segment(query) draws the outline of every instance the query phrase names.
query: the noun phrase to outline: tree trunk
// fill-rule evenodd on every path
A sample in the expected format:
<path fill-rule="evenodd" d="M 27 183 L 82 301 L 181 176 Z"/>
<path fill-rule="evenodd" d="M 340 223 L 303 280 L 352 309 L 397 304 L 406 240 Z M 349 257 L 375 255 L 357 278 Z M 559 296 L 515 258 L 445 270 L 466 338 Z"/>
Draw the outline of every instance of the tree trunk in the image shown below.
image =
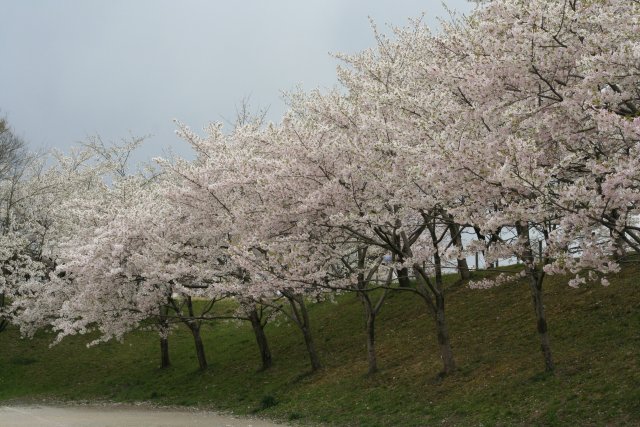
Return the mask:
<path fill-rule="evenodd" d="M 371 374 L 377 372 L 377 360 L 375 346 L 375 326 L 376 312 L 367 296 L 364 292 L 358 292 L 358 295 L 362 303 L 364 311 L 367 353 L 368 367 L 368 373 Z"/>
<path fill-rule="evenodd" d="M 540 264 L 536 264 L 535 259 L 535 255 L 532 248 L 529 233 L 529 226 L 516 223 L 516 230 L 519 238 L 523 240 L 524 244 L 523 254 L 522 258 L 524 263 L 526 272 L 529 279 L 529 283 L 532 297 L 532 301 L 536 317 L 537 329 L 545 364 L 545 371 L 549 372 L 553 372 L 555 367 L 553 361 L 543 300 L 542 286 L 545 274 L 542 266 L 544 262 L 540 262 Z"/>
<path fill-rule="evenodd" d="M 188 310 L 189 318 L 182 318 L 183 321 L 187 326 L 190 330 L 193 336 L 195 345 L 196 352 L 200 370 L 205 370 L 209 367 L 206 359 L 204 347 L 200 333 L 201 323 L 194 319 L 195 315 L 193 304 L 191 296 L 187 296 L 186 301 Z"/>
<path fill-rule="evenodd" d="M 471 278 L 471 276 L 467 261 L 467 260 L 463 258 L 461 259 L 457 259 L 457 264 L 459 273 L 462 280 L 467 280 Z"/>
<path fill-rule="evenodd" d="M 438 342 L 443 363 L 443 374 L 449 374 L 456 370 L 456 366 L 451 346 L 445 314 L 445 309 L 444 298 L 441 294 L 435 297 L 436 307 L 435 318 Z"/>
<path fill-rule="evenodd" d="M 163 369 L 167 368 L 171 366 L 169 355 L 169 347 L 168 338 L 163 336 L 160 338 L 161 360 L 161 369 Z"/>
<path fill-rule="evenodd" d="M 451 237 L 455 246 L 461 250 L 463 249 L 463 246 L 460 227 L 457 223 L 451 223 L 451 225 L 449 226 Z M 467 280 L 471 277 L 469 269 L 466 258 L 458 258 L 457 263 L 458 271 L 462 280 Z"/>
<path fill-rule="evenodd" d="M 537 330 L 538 332 L 545 365 L 545 371 L 550 372 L 554 372 L 554 364 L 551 350 L 545 311 L 543 302 L 542 281 L 537 274 L 530 274 L 529 279 L 533 305 L 536 316 L 537 326 Z"/>
<path fill-rule="evenodd" d="M 624 237 L 624 233 L 617 233 L 613 230 L 610 230 L 610 234 L 614 239 L 616 251 L 621 259 L 623 258 L 626 252 L 626 243 Z M 612 216 L 613 221 L 617 222 L 620 217 L 620 213 L 617 209 L 613 209 L 611 213 L 611 218 Z"/>
<path fill-rule="evenodd" d="M 161 305 L 159 308 L 159 313 L 158 320 L 160 332 L 161 367 L 161 369 L 167 368 L 171 366 L 169 355 L 169 351 L 168 334 L 169 330 L 168 309 L 167 305 Z"/>
<path fill-rule="evenodd" d="M 200 333 L 200 327 L 194 324 L 190 324 L 189 327 L 191 331 L 194 338 L 195 347 L 199 366 L 199 370 L 205 370 L 209 367 L 206 359 L 204 346 L 202 340 Z"/>
<path fill-rule="evenodd" d="M 285 294 L 290 303 L 295 321 L 302 332 L 311 363 L 312 373 L 322 368 L 316 349 L 314 341 L 309 326 L 310 325 L 308 313 L 303 296 L 299 295 L 289 295 Z"/>
<path fill-rule="evenodd" d="M 397 270 L 397 272 L 399 287 L 402 287 L 407 288 L 411 286 L 409 275 L 409 271 L 407 267 L 403 267 L 403 268 Z"/>
<path fill-rule="evenodd" d="M 4 331 L 8 325 L 8 320 L 2 317 L 0 317 L 0 332 Z M 5 293 L 4 291 L 0 293 L 0 308 L 3 308 L 5 305 Z"/>
<path fill-rule="evenodd" d="M 261 357 L 262 366 L 261 370 L 266 370 L 272 366 L 272 358 L 266 335 L 258 313 L 255 307 L 249 314 L 249 319 L 251 323 L 256 339 L 259 349 Z"/>
<path fill-rule="evenodd" d="M 378 371 L 377 364 L 376 352 L 375 347 L 375 315 L 373 312 L 369 312 L 367 317 L 366 324 L 367 346 L 368 370 L 368 374 L 372 374 Z"/>
<path fill-rule="evenodd" d="M 311 333 L 308 327 L 303 327 L 302 331 L 307 349 L 310 359 L 312 370 L 314 372 L 322 368 L 315 346 L 313 338 Z"/>
<path fill-rule="evenodd" d="M 442 375 L 448 375 L 455 371 L 456 366 L 451 346 L 445 312 L 445 307 L 444 286 L 442 272 L 442 263 L 438 248 L 438 238 L 436 234 L 435 224 L 428 229 L 431 235 L 435 250 L 433 257 L 435 276 L 433 282 L 419 264 L 414 264 L 414 269 L 416 277 L 420 279 L 420 294 L 428 306 L 436 324 L 437 339 L 443 364 L 443 368 Z"/>
<path fill-rule="evenodd" d="M 435 317 L 437 334 L 443 365 L 443 374 L 447 375 L 453 372 L 456 368 L 455 362 L 453 357 L 445 314 L 445 309 L 444 286 L 442 272 L 442 265 L 441 258 L 438 251 L 436 250 L 434 254 L 435 286 Z M 434 244 L 437 250 L 437 242 L 434 229 L 432 236 Z"/>
<path fill-rule="evenodd" d="M 445 310 L 444 297 L 441 295 L 434 295 L 434 299 L 426 293 L 421 292 L 420 295 L 426 303 L 429 309 L 429 313 L 432 315 L 435 322 L 438 344 L 443 365 L 442 375 L 447 375 L 453 373 L 456 369 L 456 365 L 450 341 L 447 322 L 445 314 Z"/>
<path fill-rule="evenodd" d="M 322 368 L 315 346 L 314 342 L 313 337 L 309 328 L 310 323 L 307 309 L 305 303 L 300 296 L 300 310 L 302 314 L 304 323 L 302 330 L 304 337 L 305 342 L 310 358 L 311 365 L 314 372 Z"/>

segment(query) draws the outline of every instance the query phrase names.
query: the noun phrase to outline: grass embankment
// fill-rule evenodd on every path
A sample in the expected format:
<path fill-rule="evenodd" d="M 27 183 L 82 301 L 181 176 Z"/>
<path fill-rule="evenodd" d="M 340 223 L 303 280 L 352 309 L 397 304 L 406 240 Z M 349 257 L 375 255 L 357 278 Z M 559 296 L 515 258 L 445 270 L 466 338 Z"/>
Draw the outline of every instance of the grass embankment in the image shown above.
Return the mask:
<path fill-rule="evenodd" d="M 452 289 L 448 295 L 448 313 L 452 340 L 459 371 L 443 380 L 436 375 L 441 368 L 433 324 L 426 314 L 423 303 L 411 294 L 394 294 L 383 307 L 378 323 L 378 352 L 380 372 L 371 376 L 366 375 L 365 345 L 361 307 L 354 295 L 340 296 L 337 303 L 314 304 L 310 308 L 315 336 L 325 369 L 309 376 L 307 355 L 299 331 L 284 321 L 266 327 L 274 359 L 273 369 L 258 373 L 259 355 L 249 324 L 216 323 L 202 330 L 211 369 L 199 373 L 190 334 L 181 327 L 169 338 L 173 368 L 158 370 L 159 346 L 157 337 L 151 332 L 138 332 L 128 335 L 124 343 L 103 344 L 87 349 L 88 336 L 73 337 L 50 349 L 51 335 L 41 333 L 33 340 L 21 340 L 14 328 L 0 334 L 0 399 L 106 399 L 116 401 L 150 401 L 158 404 L 199 406 L 288 420 L 300 423 L 371 426 L 471 425 L 640 425 L 640 268 L 634 267 L 613 278 L 609 287 L 592 284 L 574 290 L 566 286 L 566 279 L 550 277 L 544 288 L 557 373 L 544 375 L 528 288 L 523 283 L 487 290 Z"/>

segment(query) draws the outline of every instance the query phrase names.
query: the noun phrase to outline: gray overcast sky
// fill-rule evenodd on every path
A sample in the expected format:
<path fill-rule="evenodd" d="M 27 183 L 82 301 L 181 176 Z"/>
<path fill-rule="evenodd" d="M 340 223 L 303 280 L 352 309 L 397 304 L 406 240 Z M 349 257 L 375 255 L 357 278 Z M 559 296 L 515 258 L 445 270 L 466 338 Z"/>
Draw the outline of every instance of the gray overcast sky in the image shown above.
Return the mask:
<path fill-rule="evenodd" d="M 186 147 L 174 134 L 174 117 L 199 130 L 209 122 L 235 117 L 235 105 L 250 94 L 252 106 L 270 107 L 268 119 L 278 121 L 285 108 L 279 94 L 301 83 L 305 89 L 334 86 L 336 61 L 328 52 L 357 52 L 374 44 L 368 16 L 381 26 L 386 23 L 401 25 L 424 12 L 429 26 L 437 26 L 436 16 L 447 18 L 447 13 L 439 0 L 162 0 L 0 0 L 2 15 L 0 27 L 0 114 L 6 115 L 17 134 L 25 138 L 34 149 L 44 147 L 65 149 L 90 135 L 100 134 L 105 140 L 116 140 L 129 135 L 153 135 L 136 157 L 139 161 L 161 154 L 163 148 L 170 146 L 179 154 L 188 154 Z M 447 6 L 465 14 L 473 7 L 467 0 L 447 0 Z"/>

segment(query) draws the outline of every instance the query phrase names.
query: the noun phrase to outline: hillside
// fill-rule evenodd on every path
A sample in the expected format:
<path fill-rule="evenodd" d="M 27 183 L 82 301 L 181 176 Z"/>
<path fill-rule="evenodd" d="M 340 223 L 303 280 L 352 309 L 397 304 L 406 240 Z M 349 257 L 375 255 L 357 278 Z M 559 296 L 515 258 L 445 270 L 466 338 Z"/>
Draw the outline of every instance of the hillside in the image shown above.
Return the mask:
<path fill-rule="evenodd" d="M 271 370 L 258 373 L 259 356 L 249 324 L 223 321 L 206 327 L 203 332 L 210 369 L 204 373 L 198 372 L 190 334 L 181 327 L 170 337 L 170 351 L 173 367 L 163 371 L 158 369 L 159 349 L 156 335 L 142 331 L 128 335 L 123 343 L 112 342 L 87 349 L 88 336 L 73 337 L 49 349 L 52 335 L 42 333 L 32 340 L 21 340 L 15 328 L 0 334 L 0 401 L 69 400 L 149 401 L 161 405 L 183 405 L 213 408 L 240 414 L 251 413 L 301 424 L 376 426 L 466 425 L 640 425 L 640 293 L 638 287 L 639 267 L 629 267 L 612 279 L 609 288 L 589 283 L 576 290 L 566 286 L 566 278 L 549 277 L 545 293 L 551 337 L 557 368 L 556 375 L 544 375 L 528 288 L 522 283 L 486 290 L 472 290 L 462 287 L 449 290 L 447 307 L 458 372 L 444 379 L 437 376 L 440 366 L 434 329 L 422 302 L 411 294 L 393 294 L 382 309 L 378 324 L 378 352 L 380 372 L 368 377 L 360 302 L 352 295 L 339 296 L 336 303 L 326 302 L 310 306 L 314 332 L 325 368 L 317 374 L 308 375 L 308 363 L 301 334 L 283 319 L 266 326 L 275 364 Z"/>

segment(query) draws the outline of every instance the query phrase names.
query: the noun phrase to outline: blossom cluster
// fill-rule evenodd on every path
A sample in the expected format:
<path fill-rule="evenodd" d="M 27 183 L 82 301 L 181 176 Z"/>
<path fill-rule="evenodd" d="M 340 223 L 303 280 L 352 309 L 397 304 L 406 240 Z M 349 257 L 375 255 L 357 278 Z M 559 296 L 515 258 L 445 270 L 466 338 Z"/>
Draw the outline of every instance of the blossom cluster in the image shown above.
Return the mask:
<path fill-rule="evenodd" d="M 393 38 L 376 32 L 377 46 L 356 55 L 337 55 L 343 62 L 337 73 L 342 88 L 330 91 L 294 92 L 288 95 L 289 109 L 279 124 L 244 119 L 228 131 L 214 122 L 201 135 L 178 122 L 178 135 L 194 148 L 195 159 L 157 159 L 160 173 L 124 174 L 120 154 L 93 145 L 93 153 L 62 157 L 45 178 L 36 174 L 24 186 L 26 204 L 9 212 L 22 218 L 21 237 L 1 240 L 2 290 L 12 287 L 15 319 L 27 333 L 47 323 L 63 336 L 97 327 L 104 339 L 117 338 L 160 312 L 158 308 L 185 297 L 210 299 L 233 297 L 256 304 L 271 304 L 283 295 L 305 295 L 320 298 L 337 291 L 361 291 L 396 286 L 387 277 L 401 279 L 406 269 L 436 301 L 442 291 L 430 281 L 481 251 L 485 265 L 508 258 L 520 259 L 528 269 L 543 263 L 546 274 L 573 273 L 572 285 L 617 271 L 617 259 L 640 249 L 640 4 L 624 0 L 584 1 L 494 0 L 466 17 L 456 18 L 435 35 L 419 21 L 393 31 Z M 27 253 L 23 239 L 40 244 L 31 264 L 12 254 Z M 475 284 L 482 288 L 508 280 L 502 276 Z M 93 162 L 97 151 L 102 161 Z"/>

